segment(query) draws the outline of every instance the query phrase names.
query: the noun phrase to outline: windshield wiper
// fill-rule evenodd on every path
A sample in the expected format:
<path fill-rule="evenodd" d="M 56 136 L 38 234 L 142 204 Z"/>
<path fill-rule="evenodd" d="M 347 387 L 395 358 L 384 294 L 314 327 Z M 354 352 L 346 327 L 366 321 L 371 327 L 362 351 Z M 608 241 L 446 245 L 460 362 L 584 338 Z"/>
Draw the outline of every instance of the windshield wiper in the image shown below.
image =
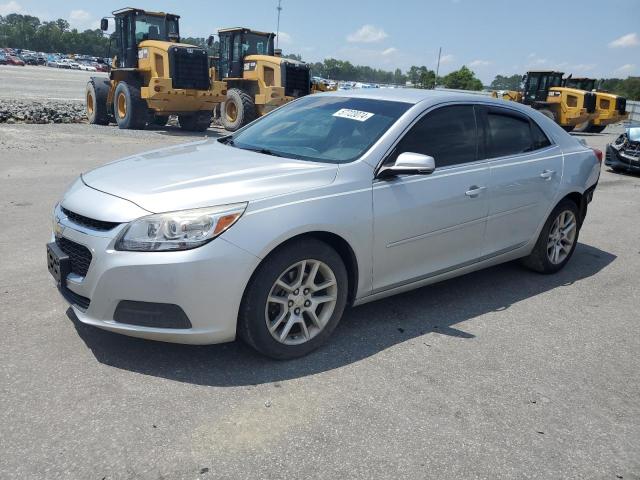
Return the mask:
<path fill-rule="evenodd" d="M 239 148 L 267 155 L 269 155 L 277 157 L 283 157 L 283 155 L 273 151 L 266 148 L 259 148 L 241 147 L 237 147 Z"/>

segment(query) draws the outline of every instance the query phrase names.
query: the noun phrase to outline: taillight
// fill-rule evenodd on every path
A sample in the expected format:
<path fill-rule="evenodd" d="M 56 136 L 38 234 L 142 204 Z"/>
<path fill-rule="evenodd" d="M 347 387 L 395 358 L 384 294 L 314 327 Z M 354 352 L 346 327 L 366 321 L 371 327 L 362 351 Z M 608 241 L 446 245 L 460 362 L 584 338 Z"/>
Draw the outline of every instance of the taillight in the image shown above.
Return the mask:
<path fill-rule="evenodd" d="M 594 152 L 600 164 L 603 160 L 603 152 L 599 149 L 591 147 L 591 148 Z"/>

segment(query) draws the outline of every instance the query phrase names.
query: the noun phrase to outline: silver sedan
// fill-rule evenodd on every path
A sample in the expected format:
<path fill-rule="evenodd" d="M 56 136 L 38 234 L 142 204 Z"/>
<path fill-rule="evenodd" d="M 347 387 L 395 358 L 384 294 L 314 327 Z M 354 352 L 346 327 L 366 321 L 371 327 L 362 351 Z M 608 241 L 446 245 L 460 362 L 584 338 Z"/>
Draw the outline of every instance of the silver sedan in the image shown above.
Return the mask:
<path fill-rule="evenodd" d="M 336 327 L 347 305 L 357 305 L 514 259 L 541 273 L 556 273 L 570 260 L 600 173 L 600 157 L 535 110 L 509 102 L 469 95 L 430 91 L 373 89 L 312 95 L 292 102 L 229 136 L 153 151 L 120 160 L 81 175 L 54 209 L 54 231 L 46 252 L 49 270 L 80 321 L 118 333 L 162 341 L 201 344 L 232 341 L 238 336 L 267 356 L 284 359 L 304 355 L 321 345 Z"/>

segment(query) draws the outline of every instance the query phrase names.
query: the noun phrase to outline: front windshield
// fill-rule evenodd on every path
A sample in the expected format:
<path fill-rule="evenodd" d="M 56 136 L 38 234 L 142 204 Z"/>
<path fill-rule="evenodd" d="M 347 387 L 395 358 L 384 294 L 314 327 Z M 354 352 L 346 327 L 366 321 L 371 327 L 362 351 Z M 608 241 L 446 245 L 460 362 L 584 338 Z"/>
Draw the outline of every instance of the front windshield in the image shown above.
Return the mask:
<path fill-rule="evenodd" d="M 243 51 L 243 55 L 273 55 L 273 36 L 271 35 L 267 36 L 250 33 L 243 34 L 243 41 L 242 45 Z"/>
<path fill-rule="evenodd" d="M 275 111 L 230 137 L 225 137 L 222 141 L 235 147 L 292 158 L 333 163 L 342 163 L 354 160 L 368 150 L 398 118 L 410 108 L 411 104 L 399 102 L 331 96 L 314 96 L 303 97 Z"/>
<path fill-rule="evenodd" d="M 168 18 L 163 16 L 143 15 L 136 15 L 135 20 L 135 30 L 136 42 L 138 43 L 145 40 L 161 40 L 165 41 L 178 36 L 178 23 L 176 19 Z"/>

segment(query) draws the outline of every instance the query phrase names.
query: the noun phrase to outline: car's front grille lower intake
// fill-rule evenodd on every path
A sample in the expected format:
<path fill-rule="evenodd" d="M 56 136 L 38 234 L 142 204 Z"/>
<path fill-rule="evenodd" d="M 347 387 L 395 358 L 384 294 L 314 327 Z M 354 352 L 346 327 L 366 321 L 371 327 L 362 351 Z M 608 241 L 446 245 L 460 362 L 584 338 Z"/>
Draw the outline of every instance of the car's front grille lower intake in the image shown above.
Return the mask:
<path fill-rule="evenodd" d="M 98 231 L 110 231 L 120 224 L 116 222 L 110 222 L 93 219 L 76 213 L 62 207 L 61 210 L 64 215 L 72 222 L 80 226 L 90 229 Z"/>
<path fill-rule="evenodd" d="M 62 251 L 69 256 L 71 267 L 71 272 L 82 277 L 86 277 L 92 259 L 92 255 L 89 249 L 86 247 L 73 241 L 63 237 L 56 237 L 55 242 Z"/>

